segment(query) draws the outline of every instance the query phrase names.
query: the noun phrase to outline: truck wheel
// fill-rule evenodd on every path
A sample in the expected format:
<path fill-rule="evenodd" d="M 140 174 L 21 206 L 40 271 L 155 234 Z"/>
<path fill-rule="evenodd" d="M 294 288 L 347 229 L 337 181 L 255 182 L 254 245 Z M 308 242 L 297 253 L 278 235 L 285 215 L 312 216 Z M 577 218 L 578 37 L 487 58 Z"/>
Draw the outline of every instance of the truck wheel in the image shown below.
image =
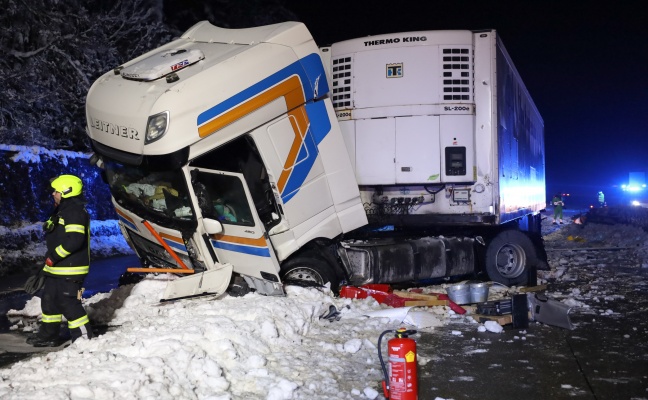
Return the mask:
<path fill-rule="evenodd" d="M 524 233 L 514 230 L 508 230 L 500 233 L 491 241 L 487 248 L 485 264 L 487 273 L 491 280 L 509 286 L 523 284 L 527 283 L 529 270 L 536 262 L 536 253 L 532 242 Z"/>
<path fill-rule="evenodd" d="M 316 258 L 298 257 L 288 261 L 282 266 L 281 275 L 282 281 L 289 283 L 293 283 L 307 286 L 308 285 L 312 286 L 314 284 L 322 286 L 330 282 L 331 291 L 338 292 L 339 281 L 334 271 L 325 261 Z"/>

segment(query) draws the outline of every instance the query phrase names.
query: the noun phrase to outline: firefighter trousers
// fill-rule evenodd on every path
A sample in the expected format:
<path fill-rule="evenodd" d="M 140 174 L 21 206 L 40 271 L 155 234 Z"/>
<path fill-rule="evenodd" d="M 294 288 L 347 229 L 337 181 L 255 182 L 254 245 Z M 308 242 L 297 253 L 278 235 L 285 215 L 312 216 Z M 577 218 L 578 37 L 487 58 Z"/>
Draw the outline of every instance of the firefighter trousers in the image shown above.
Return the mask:
<path fill-rule="evenodd" d="M 86 312 L 82 305 L 80 298 L 80 291 L 82 287 L 82 277 L 78 280 L 74 280 L 70 278 L 62 278 L 46 276 L 41 300 L 42 318 L 42 323 L 39 334 L 44 339 L 48 340 L 53 339 L 58 339 L 63 315 L 67 321 L 72 341 L 80 337 L 84 337 L 88 339 L 93 337 L 91 326 Z"/>

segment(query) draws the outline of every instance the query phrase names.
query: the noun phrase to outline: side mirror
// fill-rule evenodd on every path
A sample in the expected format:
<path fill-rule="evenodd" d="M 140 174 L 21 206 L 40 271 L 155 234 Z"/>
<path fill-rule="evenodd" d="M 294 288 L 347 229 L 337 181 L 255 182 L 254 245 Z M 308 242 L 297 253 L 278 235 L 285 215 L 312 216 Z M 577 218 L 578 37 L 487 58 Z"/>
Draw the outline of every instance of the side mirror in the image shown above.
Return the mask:
<path fill-rule="evenodd" d="M 203 220 L 203 225 L 206 233 L 211 235 L 214 234 L 219 234 L 223 232 L 223 228 L 222 223 L 218 221 L 213 219 L 205 218 Z"/>

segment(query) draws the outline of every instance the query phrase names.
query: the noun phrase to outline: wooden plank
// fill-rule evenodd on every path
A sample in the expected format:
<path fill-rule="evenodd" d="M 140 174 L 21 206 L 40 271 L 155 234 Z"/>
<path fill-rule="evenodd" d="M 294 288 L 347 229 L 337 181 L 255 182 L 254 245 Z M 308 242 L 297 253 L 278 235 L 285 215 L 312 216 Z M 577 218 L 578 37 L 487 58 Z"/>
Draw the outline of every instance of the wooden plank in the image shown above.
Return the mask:
<path fill-rule="evenodd" d="M 438 300 L 438 297 L 435 295 L 431 295 L 427 294 L 417 293 L 406 291 L 393 291 L 393 294 L 403 298 L 413 299 L 426 300 Z"/>
<path fill-rule="evenodd" d="M 534 292 L 548 289 L 546 284 L 541 284 L 543 285 L 539 285 L 530 287 L 524 287 L 519 289 L 519 292 L 523 293 L 530 292 Z"/>
<path fill-rule="evenodd" d="M 446 300 L 407 300 L 404 302 L 404 306 L 446 306 L 450 303 Z"/>

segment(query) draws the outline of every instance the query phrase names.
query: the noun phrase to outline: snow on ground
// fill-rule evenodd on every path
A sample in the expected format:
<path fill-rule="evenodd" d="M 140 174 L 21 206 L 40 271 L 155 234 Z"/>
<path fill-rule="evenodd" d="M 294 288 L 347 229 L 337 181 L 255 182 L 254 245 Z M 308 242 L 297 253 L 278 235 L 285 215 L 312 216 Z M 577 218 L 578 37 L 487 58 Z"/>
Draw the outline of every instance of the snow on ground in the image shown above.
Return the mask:
<path fill-rule="evenodd" d="M 251 293 L 243 297 L 200 298 L 159 304 L 159 300 L 170 275 L 150 275 L 138 284 L 121 287 L 106 294 L 98 294 L 84 302 L 93 323 L 110 326 L 106 333 L 92 340 L 79 340 L 63 350 L 35 356 L 0 371 L 0 397 L 4 399 L 163 399 L 346 399 L 383 398 L 378 390 L 382 376 L 377 350 L 378 336 L 387 329 L 416 326 L 426 332 L 434 332 L 434 327 L 460 322 L 470 324 L 477 330 L 497 335 L 497 327 L 475 323 L 470 316 L 460 316 L 443 307 L 395 309 L 379 304 L 372 298 L 356 299 L 335 298 L 326 290 L 288 286 L 286 297 L 266 297 Z M 630 260 L 618 257 L 619 252 L 608 251 L 600 263 L 602 268 L 623 262 L 634 268 L 642 268 L 648 249 L 648 235 L 640 229 L 627 226 L 588 225 L 583 228 L 572 224 L 557 228 L 544 221 L 551 271 L 540 273 L 540 281 L 569 279 L 575 267 L 583 263 L 592 263 L 577 248 L 600 247 L 630 247 L 636 257 Z M 596 284 L 586 289 L 552 294 L 579 312 L 615 312 L 596 308 L 596 303 L 603 297 L 612 295 Z M 11 310 L 10 315 L 36 316 L 40 315 L 40 300 L 34 297 L 22 311 Z M 340 320 L 331 322 L 319 318 L 333 304 L 341 313 Z M 489 299 L 495 299 L 512 289 L 493 284 Z M 447 285 L 424 288 L 432 292 L 444 291 Z M 34 327 L 15 324 L 12 329 L 28 331 Z"/>
<path fill-rule="evenodd" d="M 225 296 L 219 299 L 197 299 L 163 303 L 157 302 L 170 276 L 150 276 L 136 285 L 117 289 L 108 294 L 97 295 L 87 301 L 86 307 L 92 320 L 112 327 L 106 334 L 89 341 L 80 339 L 65 349 L 18 363 L 8 369 L 0 370 L 0 397 L 5 399 L 61 398 L 80 399 L 119 399 L 123 398 L 178 399 L 251 399 L 376 398 L 382 372 L 377 357 L 376 342 L 381 331 L 400 327 L 400 323 L 384 318 L 369 318 L 363 314 L 385 308 L 371 298 L 359 300 L 334 298 L 324 290 L 288 286 L 286 297 L 266 297 L 252 293 L 240 298 Z M 320 320 L 319 316 L 328 309 L 334 303 L 342 313 L 339 321 Z M 39 300 L 35 297 L 23 311 L 9 314 L 38 314 Z M 443 311 L 439 318 L 444 318 L 449 312 Z"/>

